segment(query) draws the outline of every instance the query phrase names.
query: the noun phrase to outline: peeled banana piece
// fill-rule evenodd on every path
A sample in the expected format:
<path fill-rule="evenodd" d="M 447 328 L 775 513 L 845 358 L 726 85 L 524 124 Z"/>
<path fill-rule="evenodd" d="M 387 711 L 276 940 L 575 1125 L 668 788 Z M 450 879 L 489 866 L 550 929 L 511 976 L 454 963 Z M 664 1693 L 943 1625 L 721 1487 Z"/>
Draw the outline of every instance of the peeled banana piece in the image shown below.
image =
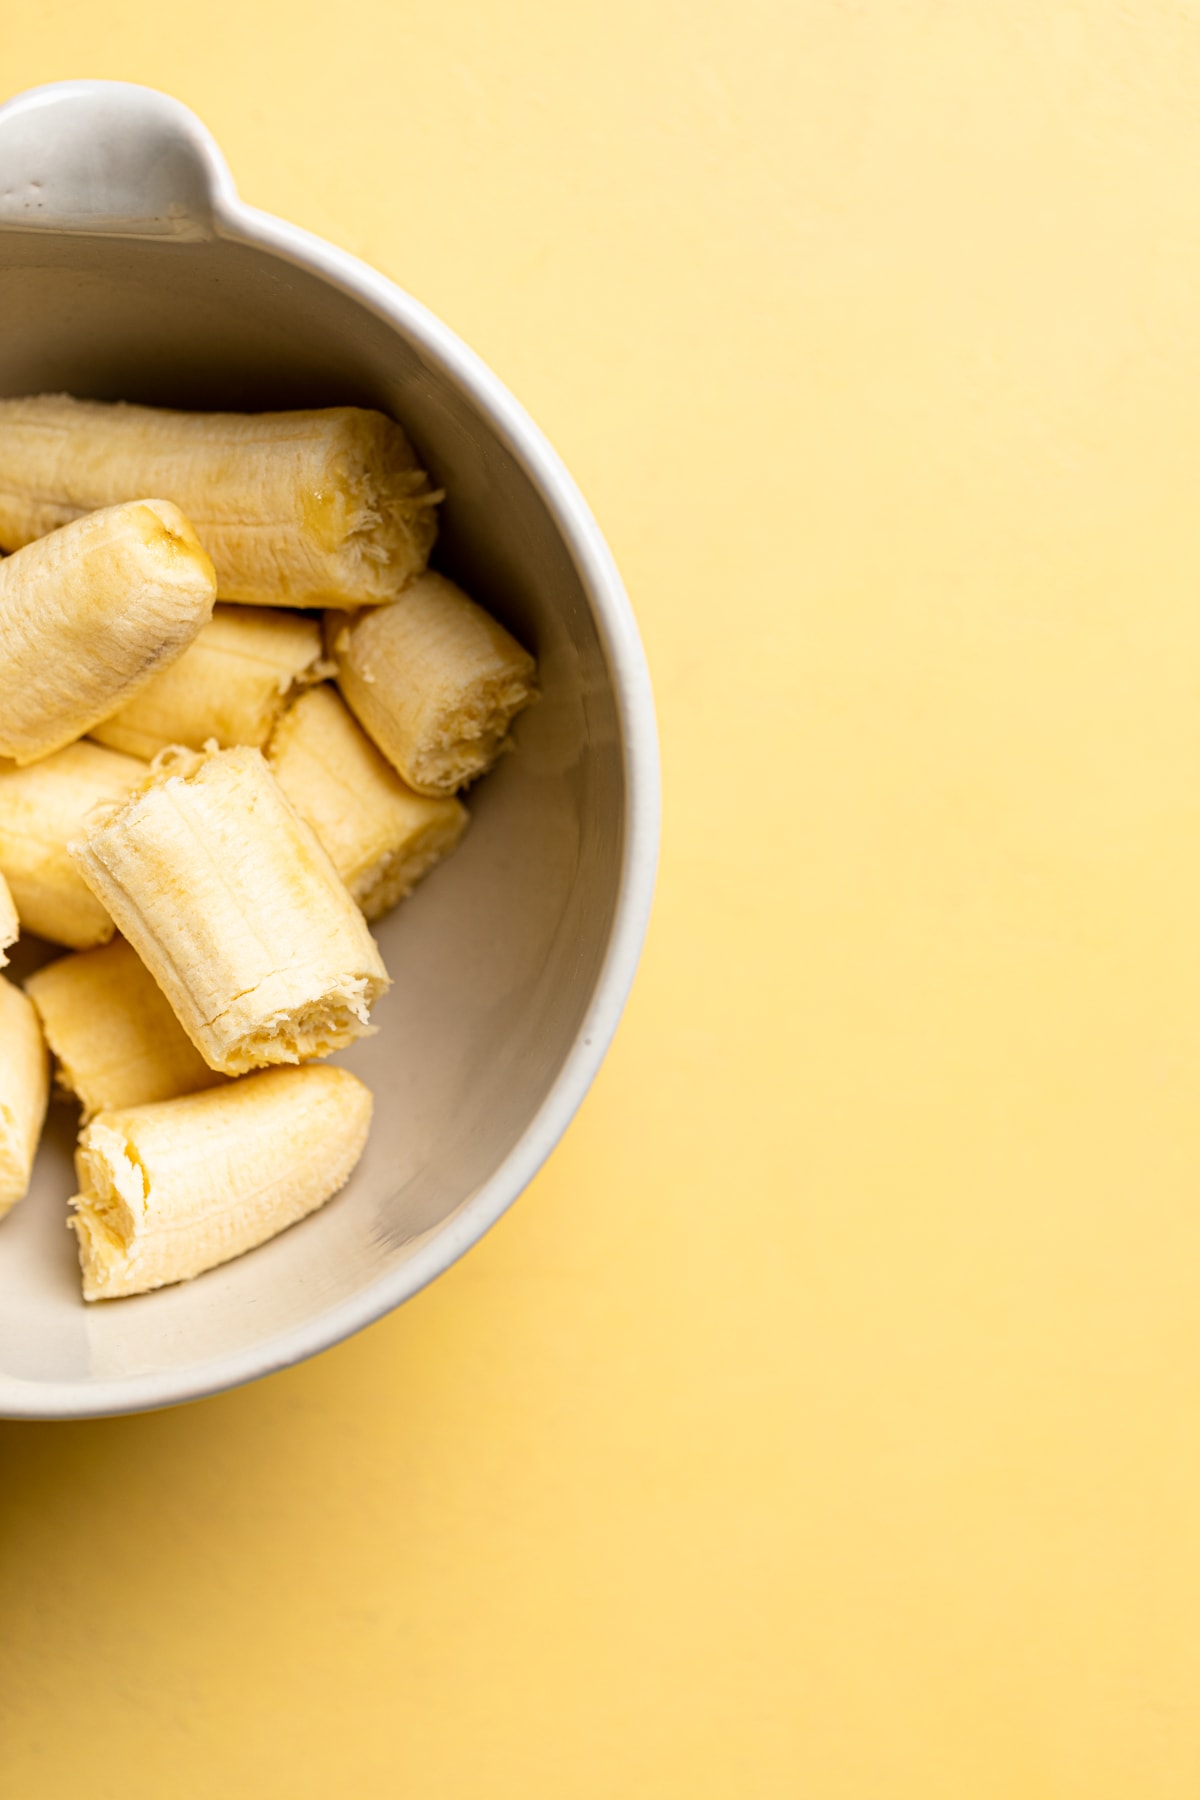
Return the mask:
<path fill-rule="evenodd" d="M 262 748 L 295 692 L 323 676 L 321 625 L 313 618 L 276 609 L 219 604 L 189 649 L 167 669 L 153 678 L 127 705 L 93 728 L 92 737 L 105 745 L 150 760 L 163 748 L 175 744 L 198 750 L 211 740 L 222 748 L 244 745 Z"/>
<path fill-rule="evenodd" d="M 34 1007 L 23 992 L 0 975 L 0 1218 L 26 1194 L 48 1102 L 48 1060 L 42 1032 Z"/>
<path fill-rule="evenodd" d="M 353 621 L 326 620 L 327 642 L 337 664 L 339 689 L 362 726 L 400 775 L 418 793 L 433 796 L 450 794 L 488 769 L 504 746 L 513 717 L 536 698 L 534 660 L 498 622 L 446 578 L 428 570 L 387 608 L 359 614 Z"/>
<path fill-rule="evenodd" d="M 390 982 L 366 923 L 311 828 L 296 814 L 257 748 L 238 748 L 198 755 L 184 750 L 164 752 L 142 789 L 87 828 L 71 849 L 83 878 L 157 981 L 187 1033 L 210 1067 L 231 1075 L 272 1063 L 295 1063 L 328 1054 L 367 1032 L 370 1008 Z"/>
<path fill-rule="evenodd" d="M 5 877 L 17 910 L 22 930 L 72 948 L 85 948 L 106 942 L 114 935 L 112 918 L 90 890 L 68 852 L 68 843 L 82 833 L 85 821 L 93 808 L 123 800 L 148 774 L 146 764 L 85 740 L 71 745 L 26 768 L 0 763 L 0 873 Z"/>
<path fill-rule="evenodd" d="M 207 1065 L 180 1025 L 164 994 L 130 946 L 120 937 L 106 945 L 70 955 L 41 967 L 25 982 L 25 990 L 37 1010 L 48 1045 L 55 1055 L 59 1085 L 81 1102 L 84 1123 L 100 1111 L 141 1105 L 200 1091 L 225 1079 Z"/>
<path fill-rule="evenodd" d="M 79 1192 L 72 1200 L 86 1302 L 131 1295 L 189 1278 L 251 1250 L 316 1209 L 344 1186 L 364 1149 L 372 1111 L 372 1094 L 356 1077 L 341 1068 L 309 1067 L 261 1072 L 211 1091 L 140 1107 L 102 1112 L 81 1133 L 76 1161 Z"/>
<path fill-rule="evenodd" d="M 335 690 L 326 683 L 304 692 L 278 724 L 267 754 L 277 779 L 296 811 L 313 829 L 367 920 L 377 919 L 403 898 L 432 867 L 455 847 L 469 819 L 465 808 L 456 798 L 433 799 L 417 795 L 400 779 L 362 731 Z"/>
<path fill-rule="evenodd" d="M 16 942 L 19 934 L 19 922 L 16 907 L 4 876 L 0 873 L 0 967 L 5 966 L 9 960 L 5 952 Z"/>
<path fill-rule="evenodd" d="M 250 415 L 187 413 L 151 407 L 76 400 L 62 394 L 0 400 L 0 547 L 14 550 L 82 513 L 149 492 L 165 494 L 187 513 L 216 566 L 220 598 L 269 605 L 349 608 L 388 600 L 425 567 L 436 533 L 436 494 L 401 427 L 377 411 L 351 407 Z"/>
<path fill-rule="evenodd" d="M 213 567 L 187 518 L 170 502 L 155 499 L 114 506 L 77 519 L 0 561 L 0 752 L 23 766 L 71 743 L 128 700 L 154 676 L 181 655 L 210 617 L 216 589 Z"/>

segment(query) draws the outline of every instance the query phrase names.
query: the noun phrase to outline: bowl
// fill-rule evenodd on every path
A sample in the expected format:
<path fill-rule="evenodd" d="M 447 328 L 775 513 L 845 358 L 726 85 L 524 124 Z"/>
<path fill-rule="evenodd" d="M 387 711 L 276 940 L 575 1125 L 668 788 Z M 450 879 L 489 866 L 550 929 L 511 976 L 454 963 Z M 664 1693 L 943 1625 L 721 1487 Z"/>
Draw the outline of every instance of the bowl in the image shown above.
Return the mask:
<path fill-rule="evenodd" d="M 521 1193 L 571 1120 L 611 1040 L 633 976 L 651 903 L 658 830 L 657 744 L 648 676 L 631 611 L 613 561 L 577 489 L 538 430 L 486 366 L 426 310 L 380 274 L 319 239 L 241 203 L 214 140 L 182 105 L 155 91 L 121 83 L 69 82 L 29 91 L 0 108 L 0 394 L 52 391 L 212 410 L 363 403 L 402 421 L 437 484 L 448 490 L 435 560 L 538 654 L 544 699 L 517 723 L 517 750 L 469 795 L 472 823 L 460 850 L 377 929 L 394 988 L 376 1012 L 379 1033 L 338 1058 L 366 1079 L 377 1099 L 372 1139 L 349 1186 L 317 1214 L 242 1259 L 176 1288 L 85 1307 L 67 1211 L 76 1116 L 54 1105 L 29 1195 L 0 1226 L 0 1417 L 81 1417 L 171 1405 L 248 1381 L 325 1349 L 399 1305 L 459 1258 Z"/>

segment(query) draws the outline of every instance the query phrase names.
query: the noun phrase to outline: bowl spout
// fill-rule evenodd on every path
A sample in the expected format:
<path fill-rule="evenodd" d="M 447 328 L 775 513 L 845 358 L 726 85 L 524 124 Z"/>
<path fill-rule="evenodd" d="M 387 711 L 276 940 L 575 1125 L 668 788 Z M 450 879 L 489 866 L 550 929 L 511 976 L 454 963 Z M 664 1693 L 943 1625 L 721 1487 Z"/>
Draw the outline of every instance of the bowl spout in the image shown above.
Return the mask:
<path fill-rule="evenodd" d="M 59 232 L 198 241 L 212 237 L 215 203 L 234 198 L 233 180 L 214 141 L 193 114 L 179 102 L 151 89 L 120 82 L 72 81 L 29 90 L 0 107 L 0 228 L 42 228 Z"/>

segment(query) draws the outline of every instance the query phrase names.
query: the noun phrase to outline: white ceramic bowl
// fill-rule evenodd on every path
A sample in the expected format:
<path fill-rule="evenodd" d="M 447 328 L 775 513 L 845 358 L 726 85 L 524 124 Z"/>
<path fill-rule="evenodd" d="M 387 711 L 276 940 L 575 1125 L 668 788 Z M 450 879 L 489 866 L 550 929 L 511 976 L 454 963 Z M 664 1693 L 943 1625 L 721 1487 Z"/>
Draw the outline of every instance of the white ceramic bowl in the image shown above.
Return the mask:
<path fill-rule="evenodd" d="M 467 1250 L 522 1191 L 570 1121 L 611 1039 L 631 981 L 648 916 L 657 850 L 658 772 L 651 692 L 635 626 L 613 562 L 577 490 L 541 435 L 488 369 L 430 314 L 379 274 L 322 241 L 240 203 L 216 145 L 191 114 L 164 95 L 125 84 L 74 82 L 33 90 L 0 109 L 0 394 L 51 390 L 202 408 L 259 408 L 351 402 L 378 406 L 402 420 L 447 499 L 437 560 L 538 653 L 546 698 L 518 723 L 518 749 L 474 793 L 464 847 L 378 930 L 395 989 L 377 1011 L 380 1034 L 342 1057 L 376 1093 L 373 1138 L 350 1186 L 321 1212 L 243 1259 L 191 1283 L 135 1299 L 84 1307 L 66 1214 L 74 1118 L 53 1107 L 31 1194 L 0 1227 L 0 1417 L 77 1417 L 174 1404 L 251 1379 L 324 1349 L 400 1304 Z"/>

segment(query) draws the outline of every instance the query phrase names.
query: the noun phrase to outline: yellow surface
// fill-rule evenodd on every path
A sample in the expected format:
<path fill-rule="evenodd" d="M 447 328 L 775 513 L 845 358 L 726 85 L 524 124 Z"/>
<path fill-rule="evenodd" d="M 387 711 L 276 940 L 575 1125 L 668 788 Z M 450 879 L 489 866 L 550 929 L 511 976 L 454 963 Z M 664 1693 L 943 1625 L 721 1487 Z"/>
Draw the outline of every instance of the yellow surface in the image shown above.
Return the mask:
<path fill-rule="evenodd" d="M 65 0 L 7 11 L 1 68 L 7 89 L 79 73 L 131 77 L 174 90 L 214 127 L 246 196 L 351 247 L 407 283 L 477 346 L 530 406 L 583 482 L 627 574 L 656 674 L 668 785 L 662 887 L 643 974 L 612 1058 L 560 1153 L 489 1241 L 402 1313 L 310 1366 L 176 1414 L 72 1427 L 0 1426 L 0 1788 L 8 1800 L 242 1800 L 1196 1800 L 1200 1769 L 1200 9 L 1185 0 L 843 0 L 454 0 L 442 5 Z"/>

